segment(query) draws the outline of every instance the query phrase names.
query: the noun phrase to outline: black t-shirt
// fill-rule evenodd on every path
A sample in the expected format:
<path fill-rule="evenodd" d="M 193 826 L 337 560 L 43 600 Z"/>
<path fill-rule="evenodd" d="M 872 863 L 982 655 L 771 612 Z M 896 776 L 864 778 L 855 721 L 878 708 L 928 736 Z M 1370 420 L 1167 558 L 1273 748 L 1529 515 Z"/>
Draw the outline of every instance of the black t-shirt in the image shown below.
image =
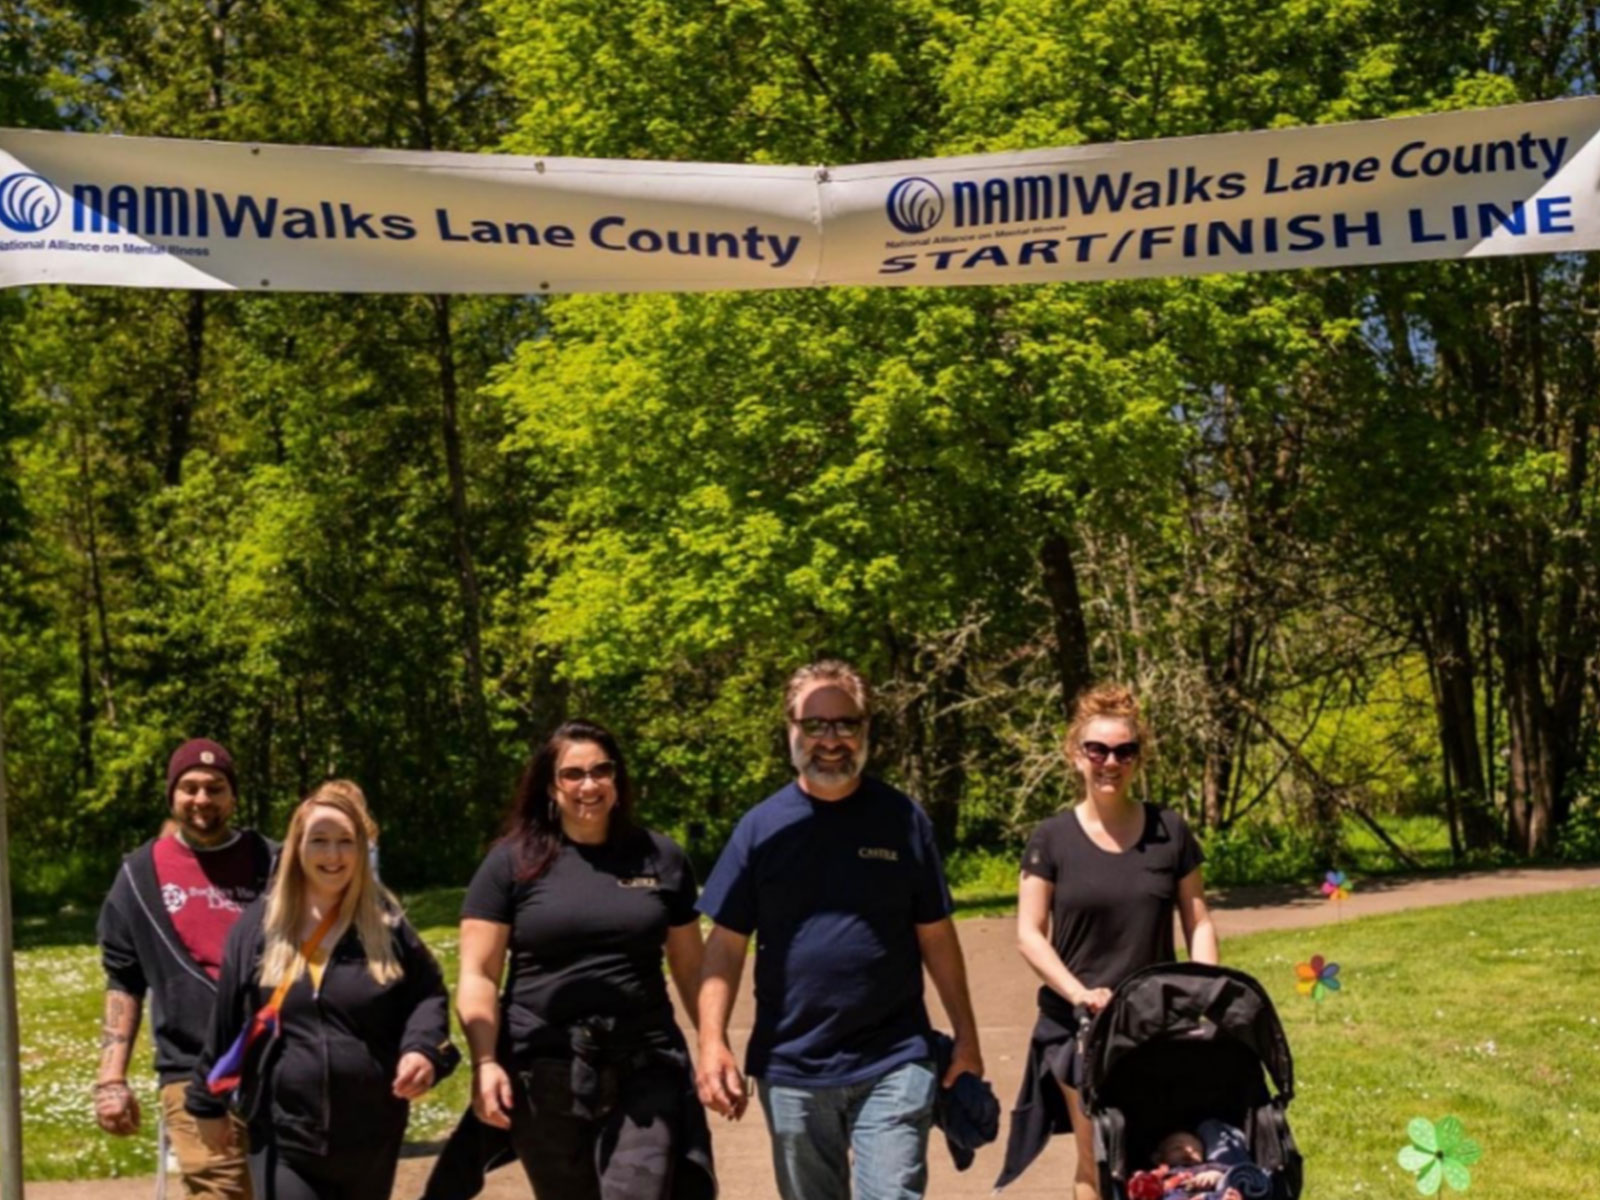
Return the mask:
<path fill-rule="evenodd" d="M 1086 988 L 1113 987 L 1138 969 L 1175 959 L 1173 918 L 1179 882 L 1203 862 L 1203 852 L 1180 813 L 1145 804 L 1145 826 L 1137 843 L 1124 852 L 1107 851 L 1094 843 L 1071 808 L 1044 821 L 1036 828 L 1024 851 L 1022 871 L 1054 883 L 1051 941 L 1056 954 Z M 1067 1007 L 1048 987 L 1040 990 L 1040 1006 L 1050 1012 Z"/>
<path fill-rule="evenodd" d="M 516 1058 L 563 1054 L 569 1045 L 567 1026 L 591 1017 L 612 1018 L 631 1036 L 651 1045 L 676 1046 L 681 1043 L 666 988 L 661 959 L 668 929 L 696 921 L 697 883 L 690 863 L 678 845 L 658 834 L 638 830 L 615 843 L 591 846 L 565 842 L 549 868 L 532 883 L 516 882 L 516 847 L 503 841 L 491 850 L 468 887 L 461 916 L 510 925 L 510 969 L 502 999 L 502 1042 Z"/>

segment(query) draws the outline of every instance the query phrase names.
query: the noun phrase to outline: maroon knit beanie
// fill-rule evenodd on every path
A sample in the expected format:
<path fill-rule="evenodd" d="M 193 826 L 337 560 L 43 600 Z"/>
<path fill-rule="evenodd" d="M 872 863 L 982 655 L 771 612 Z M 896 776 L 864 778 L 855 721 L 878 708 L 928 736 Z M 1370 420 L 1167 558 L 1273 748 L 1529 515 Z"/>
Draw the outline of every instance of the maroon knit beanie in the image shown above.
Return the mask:
<path fill-rule="evenodd" d="M 234 764 L 229 752 L 218 743 L 207 739 L 192 739 L 179 747 L 171 756 L 167 770 L 167 795 L 169 803 L 178 781 L 188 771 L 199 768 L 214 770 L 222 774 L 237 794 L 237 785 Z"/>

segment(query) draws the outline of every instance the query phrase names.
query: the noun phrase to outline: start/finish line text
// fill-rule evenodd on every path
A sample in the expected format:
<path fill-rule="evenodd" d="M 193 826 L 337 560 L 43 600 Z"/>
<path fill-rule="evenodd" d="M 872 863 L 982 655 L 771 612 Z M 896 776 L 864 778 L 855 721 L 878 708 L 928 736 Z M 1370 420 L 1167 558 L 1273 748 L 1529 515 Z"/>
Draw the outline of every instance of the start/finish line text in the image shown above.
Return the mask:
<path fill-rule="evenodd" d="M 1572 196 L 1543 196 L 1527 202 L 1519 198 L 1502 205 L 1489 202 L 1447 205 L 1437 210 L 1411 207 L 1401 229 L 1385 231 L 1382 213 L 1308 213 L 1285 217 L 1247 217 L 1161 224 L 1127 229 L 1116 235 L 1104 232 L 1067 233 L 1065 225 L 1035 228 L 1034 233 L 1054 233 L 1008 246 L 996 243 L 934 248 L 884 258 L 878 273 L 888 275 L 924 270 L 968 270 L 979 267 L 1044 266 L 1240 256 L 1384 246 L 1386 235 L 1410 245 L 1450 242 L 1477 242 L 1488 238 L 1569 233 L 1574 230 Z M 902 245 L 932 244 L 942 239 L 906 240 Z"/>

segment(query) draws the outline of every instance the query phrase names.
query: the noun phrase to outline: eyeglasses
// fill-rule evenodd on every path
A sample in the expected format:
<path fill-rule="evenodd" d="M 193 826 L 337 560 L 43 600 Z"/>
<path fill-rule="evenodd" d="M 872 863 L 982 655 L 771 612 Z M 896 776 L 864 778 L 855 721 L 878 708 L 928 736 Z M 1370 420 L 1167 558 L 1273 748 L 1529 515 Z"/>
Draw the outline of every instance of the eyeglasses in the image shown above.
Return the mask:
<path fill-rule="evenodd" d="M 795 720 L 804 735 L 811 738 L 832 737 L 854 738 L 859 735 L 865 723 L 865 717 L 845 717 L 834 719 L 808 718 Z"/>
<path fill-rule="evenodd" d="M 617 771 L 616 764 L 610 761 L 603 761 L 586 769 L 581 767 L 572 766 L 559 768 L 556 773 L 557 780 L 563 785 L 575 787 L 581 785 L 588 778 L 599 784 L 614 780 Z"/>
<path fill-rule="evenodd" d="M 1112 746 L 1096 741 L 1085 741 L 1081 745 L 1084 754 L 1095 765 L 1104 764 L 1108 759 L 1123 763 L 1131 763 L 1137 760 L 1140 754 L 1141 748 L 1139 741 L 1130 741 Z"/>

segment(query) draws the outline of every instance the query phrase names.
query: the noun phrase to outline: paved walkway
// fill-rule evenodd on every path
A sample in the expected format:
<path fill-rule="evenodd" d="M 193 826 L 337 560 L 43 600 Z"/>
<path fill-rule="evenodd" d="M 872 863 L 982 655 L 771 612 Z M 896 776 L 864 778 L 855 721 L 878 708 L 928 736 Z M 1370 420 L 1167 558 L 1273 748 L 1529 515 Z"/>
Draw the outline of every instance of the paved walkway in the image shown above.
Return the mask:
<path fill-rule="evenodd" d="M 977 918 L 960 924 L 990 1078 L 1007 1111 L 1016 1093 L 1035 1012 L 1035 980 L 1016 954 L 1012 918 Z M 1365 880 L 1344 906 L 1343 917 L 1351 919 L 1405 909 L 1580 888 L 1600 888 L 1600 867 L 1476 872 L 1436 878 Z M 1312 888 L 1266 887 L 1217 892 L 1210 899 L 1221 939 L 1264 930 L 1310 926 L 1332 919 L 1331 907 Z M 722 1193 L 725 1200 L 776 1200 L 764 1127 L 756 1105 L 737 1126 L 719 1122 L 713 1132 Z M 998 1144 L 983 1151 L 970 1171 L 958 1175 L 937 1139 L 932 1154 L 931 1195 L 942 1200 L 966 1200 L 989 1195 L 1003 1155 Z M 1060 1200 L 1075 1168 L 1071 1139 L 1057 1138 L 1026 1175 L 1004 1193 L 1009 1200 Z M 153 1178 L 29 1184 L 27 1191 L 32 1200 L 147 1200 L 155 1194 Z M 394 1200 L 416 1200 L 434 1158 L 421 1147 L 410 1147 L 401 1167 Z M 519 1170 L 511 1167 L 492 1176 L 484 1200 L 528 1200 L 530 1192 Z M 751 1012 L 750 971 L 746 971 L 735 1017 L 745 1023 L 732 1031 L 741 1054 Z M 929 990 L 936 1023 L 943 1017 Z M 178 1200 L 175 1185 L 168 1194 Z"/>

